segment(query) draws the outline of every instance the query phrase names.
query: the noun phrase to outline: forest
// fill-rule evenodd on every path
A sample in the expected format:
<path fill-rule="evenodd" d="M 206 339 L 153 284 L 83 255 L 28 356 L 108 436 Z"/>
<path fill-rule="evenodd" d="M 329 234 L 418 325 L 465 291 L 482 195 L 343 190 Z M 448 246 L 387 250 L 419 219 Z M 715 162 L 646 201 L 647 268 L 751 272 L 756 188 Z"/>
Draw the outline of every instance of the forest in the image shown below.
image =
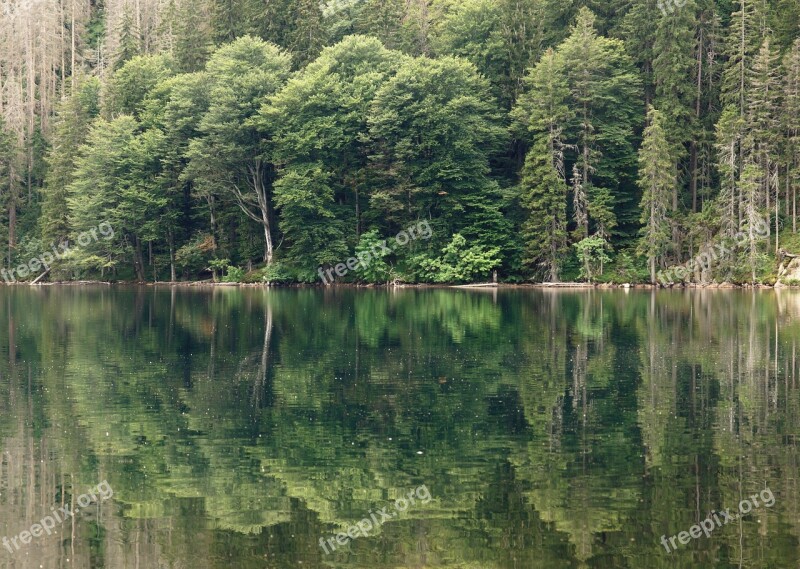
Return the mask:
<path fill-rule="evenodd" d="M 371 251 L 371 261 L 340 281 L 354 284 L 510 282 L 681 283 L 776 283 L 779 265 L 800 252 L 796 198 L 800 183 L 800 2 L 789 0 L 0 0 L 0 239 L 4 241 L 2 267 L 23 280 L 196 281 L 323 284 L 318 274 Z M 431 235 L 390 249 L 379 245 L 423 222 Z"/>

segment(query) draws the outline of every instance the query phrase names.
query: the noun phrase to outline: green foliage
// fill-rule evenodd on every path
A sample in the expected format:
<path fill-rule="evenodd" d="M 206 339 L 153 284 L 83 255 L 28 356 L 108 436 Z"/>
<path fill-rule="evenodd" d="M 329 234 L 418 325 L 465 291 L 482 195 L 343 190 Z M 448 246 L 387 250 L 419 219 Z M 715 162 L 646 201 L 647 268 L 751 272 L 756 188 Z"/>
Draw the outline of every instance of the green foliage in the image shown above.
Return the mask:
<path fill-rule="evenodd" d="M 648 114 L 649 124 L 645 131 L 643 144 L 639 153 L 639 185 L 643 193 L 641 205 L 641 223 L 643 224 L 638 252 L 647 258 L 650 272 L 650 283 L 656 283 L 656 266 L 664 266 L 664 260 L 672 242 L 672 228 L 668 217 L 672 196 L 677 183 L 674 162 L 671 158 L 670 146 L 663 125 L 663 115 L 657 110 L 651 107 Z"/>
<path fill-rule="evenodd" d="M 209 265 L 207 269 L 212 272 L 214 282 L 217 282 L 218 278 L 218 274 L 224 274 L 228 269 L 230 265 L 230 260 L 226 258 L 223 259 L 219 258 L 215 258 L 210 260 Z"/>
<path fill-rule="evenodd" d="M 459 283 L 472 282 L 477 279 L 487 277 L 493 269 L 497 268 L 500 262 L 499 253 L 499 248 L 490 248 L 480 245 L 468 246 L 466 238 L 460 234 L 454 234 L 450 243 L 443 248 L 439 257 L 435 258 L 421 257 L 411 261 L 418 266 L 418 274 L 423 280 L 439 283 Z"/>
<path fill-rule="evenodd" d="M 580 277 L 590 282 L 594 282 L 597 277 L 602 275 L 603 271 L 603 265 L 611 260 L 607 254 L 608 242 L 599 235 L 593 235 L 582 240 L 574 245 L 578 259 L 581 264 Z"/>
<path fill-rule="evenodd" d="M 772 254 L 778 233 L 797 222 L 794 196 L 800 184 L 800 47 L 797 6 L 784 0 L 688 1 L 663 12 L 657 2 L 609 3 L 544 0 L 196 0 L 168 0 L 153 8 L 128 4 L 103 13 L 104 3 L 91 3 L 72 28 L 70 9 L 62 11 L 65 42 L 44 43 L 34 60 L 65 63 L 34 69 L 37 81 L 28 86 L 27 62 L 11 63 L 6 90 L 23 98 L 7 100 L 0 129 L 0 239 L 8 242 L 5 264 L 16 262 L 24 243 L 74 241 L 80 233 L 107 219 L 120 229 L 113 237 L 61 261 L 64 275 L 124 279 L 199 278 L 212 258 L 228 258 L 234 267 L 281 263 L 278 273 L 298 282 L 317 282 L 317 269 L 351 257 L 368 235 L 393 235 L 420 219 L 430 220 L 435 234 L 392 255 L 392 269 L 351 275 L 356 281 L 429 280 L 411 260 L 434 256 L 457 234 L 488 251 L 496 248 L 504 281 L 575 279 L 580 269 L 571 245 L 592 235 L 605 239 L 607 250 L 638 250 L 653 274 L 670 264 L 678 265 L 740 230 L 740 222 L 770 216 L 770 234 L 735 258 L 724 258 L 691 278 L 745 281 L 772 279 L 761 255 Z M 75 31 L 75 70 L 66 64 Z M 644 121 L 643 110 L 650 105 L 662 116 Z"/>
<path fill-rule="evenodd" d="M 491 178 L 488 158 L 503 142 L 505 132 L 499 123 L 499 110 L 489 91 L 488 84 L 470 63 L 456 58 L 447 57 L 435 60 L 421 58 L 405 60 L 395 75 L 386 81 L 377 92 L 369 114 L 370 135 L 373 140 L 376 187 L 370 199 L 376 215 L 398 228 L 420 219 L 435 217 L 443 235 L 462 234 L 472 241 L 487 247 L 497 246 L 510 235 L 501 212 L 499 186 Z"/>
<path fill-rule="evenodd" d="M 226 283 L 240 283 L 245 281 L 246 272 L 244 269 L 230 265 L 227 265 L 225 274 L 221 280 Z"/>
<path fill-rule="evenodd" d="M 640 121 L 640 111 L 635 103 L 641 94 L 641 81 L 621 41 L 599 36 L 595 27 L 596 17 L 589 9 L 581 8 L 570 36 L 557 48 L 571 93 L 571 107 L 575 112 L 575 118 L 568 123 L 567 131 L 574 142 L 577 152 L 574 159 L 587 193 L 590 220 L 595 231 L 609 239 L 621 216 L 623 222 L 635 224 L 635 167 L 636 160 L 634 131 Z"/>
<path fill-rule="evenodd" d="M 258 121 L 262 129 L 272 136 L 272 155 L 279 168 L 275 191 L 276 206 L 280 209 L 281 228 L 285 237 L 285 260 L 314 271 L 317 266 L 336 262 L 355 246 L 370 186 L 368 143 L 365 137 L 370 107 L 379 88 L 396 70 L 403 57 L 384 48 L 376 39 L 353 36 L 325 50 L 320 57 L 298 74 L 262 108 Z"/>
<path fill-rule="evenodd" d="M 150 55 L 146 56 L 137 56 L 125 62 L 111 77 L 105 85 L 104 100 L 104 117 L 111 118 L 126 114 L 139 118 L 143 110 L 147 95 L 157 86 L 173 74 L 171 60 L 166 55 Z"/>
<path fill-rule="evenodd" d="M 537 274 L 544 274 L 547 279 L 554 282 L 559 279 L 560 270 L 567 247 L 566 218 L 566 199 L 567 187 L 554 164 L 554 158 L 546 139 L 542 136 L 529 153 L 522 173 L 520 202 L 527 211 L 527 217 L 522 226 L 522 233 L 525 243 L 525 253 L 524 262 Z"/>
<path fill-rule="evenodd" d="M 609 276 L 609 281 L 616 283 L 625 283 L 636 284 L 649 282 L 649 271 L 646 265 L 643 263 L 641 258 L 638 258 L 629 251 L 620 251 L 614 260 L 613 265 L 608 268 Z"/>
<path fill-rule="evenodd" d="M 272 172 L 269 163 L 264 161 L 260 134 L 253 119 L 268 96 L 273 94 L 284 85 L 289 76 L 291 63 L 290 56 L 275 46 L 249 36 L 245 36 L 217 50 L 208 61 L 204 77 L 210 82 L 209 104 L 197 127 L 201 135 L 190 141 L 187 153 L 188 161 L 184 177 L 196 184 L 207 197 L 223 196 L 234 201 L 245 215 L 260 225 L 264 235 L 264 262 L 272 262 L 274 246 L 273 219 L 274 214 L 271 196 Z"/>
<path fill-rule="evenodd" d="M 393 267 L 387 260 L 389 253 L 385 252 L 380 245 L 383 241 L 382 237 L 377 229 L 373 229 L 361 235 L 355 250 L 355 258 L 359 258 L 370 259 L 365 268 L 359 268 L 356 278 L 361 281 L 373 284 L 383 284 L 392 281 L 396 277 L 396 273 Z"/>
<path fill-rule="evenodd" d="M 331 183 L 332 174 L 325 172 L 322 166 L 317 163 L 297 166 L 283 172 L 275 185 L 275 205 L 280 211 L 281 228 L 287 237 L 286 250 L 287 261 L 313 272 L 317 266 L 333 263 L 346 256 L 348 250 L 345 225 L 341 215 L 336 214 L 343 209 L 335 203 L 334 190 Z"/>
<path fill-rule="evenodd" d="M 434 42 L 435 50 L 440 53 L 462 57 L 472 62 L 484 76 L 493 80 L 493 93 L 498 99 L 503 100 L 510 106 L 516 86 L 512 84 L 509 75 L 511 64 L 505 33 L 506 29 L 501 4 L 491 0 L 468 0 L 456 4 L 439 22 Z"/>
<path fill-rule="evenodd" d="M 259 276 L 256 282 L 271 283 L 277 284 L 295 282 L 297 281 L 296 277 L 293 272 L 282 263 L 281 262 L 277 262 L 265 267 L 259 272 Z"/>
<path fill-rule="evenodd" d="M 88 247 L 74 251 L 79 263 L 87 269 L 103 270 L 116 267 L 120 262 L 132 260 L 137 280 L 144 280 L 143 243 L 157 237 L 159 233 L 159 211 L 167 204 L 158 184 L 160 172 L 159 156 L 163 153 L 164 135 L 155 129 L 141 133 L 134 117 L 123 115 L 111 121 L 99 120 L 95 123 L 77 161 L 74 180 L 68 189 L 69 196 L 70 223 L 75 233 L 91 231 L 103 222 L 110 224 L 115 234 L 113 239 L 96 240 Z"/>
<path fill-rule="evenodd" d="M 177 265 L 185 274 L 196 274 L 205 270 L 210 265 L 213 252 L 213 237 L 209 235 L 198 234 L 195 238 L 178 249 L 175 255 Z"/>

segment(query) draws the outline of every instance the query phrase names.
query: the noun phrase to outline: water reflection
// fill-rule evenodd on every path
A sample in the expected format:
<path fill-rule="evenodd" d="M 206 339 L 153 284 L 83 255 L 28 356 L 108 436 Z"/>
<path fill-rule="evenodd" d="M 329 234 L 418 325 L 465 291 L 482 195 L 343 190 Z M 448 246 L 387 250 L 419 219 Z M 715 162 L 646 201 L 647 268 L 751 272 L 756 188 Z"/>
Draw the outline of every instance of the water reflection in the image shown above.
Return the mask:
<path fill-rule="evenodd" d="M 98 482 L 108 479 L 115 496 L 13 554 L 0 547 L 0 567 L 216 568 L 221 567 L 447 567 L 470 568 L 569 567 L 796 567 L 800 559 L 797 434 L 800 429 L 797 341 L 800 336 L 800 294 L 789 292 L 696 291 L 692 292 L 400 290 L 394 291 L 44 287 L 1 289 L 0 370 L 0 537 L 16 535 Z M 327 556 L 318 539 L 343 531 L 402 493 L 425 483 L 434 499 Z M 658 540 L 689 528 L 716 509 L 732 507 L 769 485 L 777 503 L 667 555 Z"/>

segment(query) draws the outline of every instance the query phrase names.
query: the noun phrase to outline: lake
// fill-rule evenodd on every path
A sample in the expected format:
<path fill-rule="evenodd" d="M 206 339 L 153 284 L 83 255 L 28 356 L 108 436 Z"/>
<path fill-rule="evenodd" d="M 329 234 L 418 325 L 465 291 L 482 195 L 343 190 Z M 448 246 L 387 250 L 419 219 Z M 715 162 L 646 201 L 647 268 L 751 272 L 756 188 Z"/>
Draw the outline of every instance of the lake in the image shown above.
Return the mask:
<path fill-rule="evenodd" d="M 123 287 L 0 287 L 0 451 L 0 567 L 7 568 L 457 568 L 461 569 L 726 567 L 795 568 L 800 561 L 800 377 L 799 373 L 800 291 L 626 291 L 402 289 L 398 290 Z"/>

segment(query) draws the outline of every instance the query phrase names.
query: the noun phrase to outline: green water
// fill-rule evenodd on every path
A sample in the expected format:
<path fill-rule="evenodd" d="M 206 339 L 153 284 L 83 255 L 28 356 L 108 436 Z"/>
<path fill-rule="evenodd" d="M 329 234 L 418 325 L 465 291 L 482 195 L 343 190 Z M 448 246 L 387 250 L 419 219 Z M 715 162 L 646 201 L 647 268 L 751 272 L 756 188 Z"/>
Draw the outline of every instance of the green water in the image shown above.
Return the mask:
<path fill-rule="evenodd" d="M 0 545 L 0 567 L 219 568 L 523 568 L 798 567 L 800 560 L 800 383 L 797 345 L 800 338 L 800 292 L 694 291 L 690 292 L 486 290 L 406 290 L 390 291 L 48 287 L 0 289 L 0 536 L 17 536 L 57 508 L 107 480 L 114 497 L 97 500 L 71 519 L 11 553 Z M 742 499 L 768 489 L 775 501 L 668 553 L 660 543 L 722 509 L 736 510 Z M 384 507 L 395 516 L 343 546 L 334 537 Z M 399 513 L 393 500 L 423 487 L 415 501 Z M 332 536 L 336 550 L 326 554 L 319 542 Z"/>

